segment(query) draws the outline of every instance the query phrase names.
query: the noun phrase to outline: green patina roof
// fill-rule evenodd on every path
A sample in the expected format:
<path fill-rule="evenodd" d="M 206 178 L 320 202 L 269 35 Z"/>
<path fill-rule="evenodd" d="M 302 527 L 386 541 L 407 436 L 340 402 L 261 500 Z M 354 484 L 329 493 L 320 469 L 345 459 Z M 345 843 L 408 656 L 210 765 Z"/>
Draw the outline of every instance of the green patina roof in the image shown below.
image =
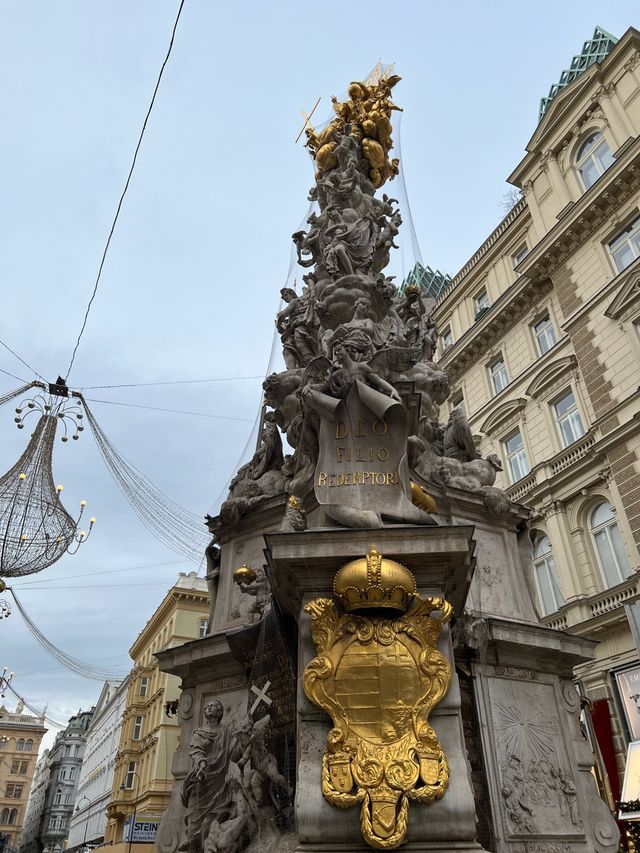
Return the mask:
<path fill-rule="evenodd" d="M 440 293 L 451 281 L 451 277 L 447 274 L 442 273 L 438 270 L 434 270 L 429 267 L 424 267 L 420 262 L 416 262 L 415 266 L 406 277 L 401 288 L 403 290 L 408 286 L 413 284 L 419 286 L 425 295 L 432 298 L 436 298 Z"/>
<path fill-rule="evenodd" d="M 570 68 L 562 72 L 559 82 L 551 86 L 548 96 L 542 98 L 540 103 L 539 120 L 543 117 L 548 107 L 559 92 L 593 64 L 602 61 L 608 54 L 616 43 L 618 39 L 596 25 L 592 39 L 584 43 L 581 53 L 573 57 Z"/>

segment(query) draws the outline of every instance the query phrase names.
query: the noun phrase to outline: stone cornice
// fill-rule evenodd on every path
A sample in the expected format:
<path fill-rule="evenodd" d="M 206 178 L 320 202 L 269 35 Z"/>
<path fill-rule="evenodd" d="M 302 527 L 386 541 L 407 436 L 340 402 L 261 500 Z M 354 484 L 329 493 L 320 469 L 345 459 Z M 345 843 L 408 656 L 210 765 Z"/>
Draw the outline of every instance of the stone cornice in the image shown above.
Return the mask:
<path fill-rule="evenodd" d="M 490 250 L 498 240 L 523 213 L 528 211 L 527 200 L 523 197 L 507 214 L 471 257 L 438 296 L 436 300 L 436 310 L 438 310 L 468 274 Z"/>
<path fill-rule="evenodd" d="M 522 411 L 527 403 L 526 398 L 519 398 L 508 400 L 503 403 L 493 411 L 480 427 L 480 431 L 490 436 L 495 432 L 511 418 Z"/>
<path fill-rule="evenodd" d="M 507 330 L 517 321 L 552 288 L 551 280 L 530 281 L 525 277 L 520 277 L 494 302 L 485 314 L 478 320 L 444 353 L 438 362 L 439 367 L 446 370 L 452 383 L 483 355 L 494 342 L 502 338 Z"/>
<path fill-rule="evenodd" d="M 640 137 L 638 137 L 627 150 L 573 206 L 569 211 L 536 245 L 518 267 L 523 274 L 535 282 L 547 278 L 597 230 L 620 206 L 640 185 Z"/>
<path fill-rule="evenodd" d="M 180 603 L 195 603 L 203 605 L 203 612 L 208 612 L 208 590 L 174 586 L 169 591 L 155 612 L 150 618 L 129 650 L 129 654 L 134 660 L 141 654 L 144 647 L 156 634 L 172 613 L 180 609 Z"/>

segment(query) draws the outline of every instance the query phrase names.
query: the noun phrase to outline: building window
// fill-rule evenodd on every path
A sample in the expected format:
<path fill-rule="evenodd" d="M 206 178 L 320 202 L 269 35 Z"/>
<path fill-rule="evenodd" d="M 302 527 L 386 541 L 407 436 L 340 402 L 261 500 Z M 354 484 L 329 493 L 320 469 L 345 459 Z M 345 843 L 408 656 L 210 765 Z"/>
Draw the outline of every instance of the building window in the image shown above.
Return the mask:
<path fill-rule="evenodd" d="M 557 426 L 563 447 L 567 447 L 585 434 L 584 428 L 580 414 L 577 407 L 575 397 L 572 391 L 568 391 L 559 399 L 553 405 L 554 414 Z"/>
<path fill-rule="evenodd" d="M 441 343 L 441 349 L 442 353 L 446 352 L 453 344 L 453 339 L 451 327 L 445 328 L 440 337 Z"/>
<path fill-rule="evenodd" d="M 25 751 L 32 752 L 34 743 L 33 739 L 28 739 L 25 744 Z"/>
<path fill-rule="evenodd" d="M 6 788 L 6 798 L 11 799 L 19 799 L 21 798 L 24 786 L 23 784 L 19 784 L 9 783 Z"/>
<path fill-rule="evenodd" d="M 540 603 L 542 612 L 541 616 L 546 616 L 560 609 L 565 603 L 559 588 L 556 569 L 550 541 L 547 536 L 541 536 L 536 543 L 534 550 L 534 568 Z"/>
<path fill-rule="evenodd" d="M 71 767 L 69 771 L 69 780 L 72 781 L 75 779 L 75 767 Z"/>
<path fill-rule="evenodd" d="M 457 408 L 464 405 L 464 398 L 462 389 L 457 389 L 451 393 L 450 400 L 451 409 L 452 411 Z"/>
<path fill-rule="evenodd" d="M 475 315 L 475 320 L 477 320 L 489 309 L 491 305 L 487 291 L 483 288 L 473 299 Z"/>
<path fill-rule="evenodd" d="M 149 685 L 149 679 L 147 676 L 143 676 L 140 681 L 139 694 L 141 696 L 147 696 Z"/>
<path fill-rule="evenodd" d="M 64 756 L 69 756 L 70 754 L 71 747 L 68 745 L 64 747 Z"/>
<path fill-rule="evenodd" d="M 62 798 L 62 792 L 59 788 L 55 793 L 54 800 L 54 805 L 60 805 Z"/>
<path fill-rule="evenodd" d="M 533 325 L 533 330 L 540 356 L 549 351 L 557 342 L 556 332 L 548 314 Z"/>
<path fill-rule="evenodd" d="M 509 385 L 509 380 L 506 366 L 504 360 L 501 358 L 491 364 L 489 369 L 491 377 L 494 393 L 496 395 Z"/>
<path fill-rule="evenodd" d="M 136 769 L 136 762 L 129 762 L 124 784 L 126 789 L 131 790 L 134 786 L 134 781 Z"/>
<path fill-rule="evenodd" d="M 62 768 L 59 772 L 58 777 L 61 780 L 66 780 L 66 768 Z"/>
<path fill-rule="evenodd" d="M 24 751 L 25 746 L 25 742 L 24 738 L 21 738 L 17 741 L 16 746 L 16 750 L 19 751 Z"/>
<path fill-rule="evenodd" d="M 590 135 L 581 146 L 576 156 L 576 165 L 585 189 L 589 189 L 614 162 L 608 143 L 600 132 L 595 132 Z"/>
<path fill-rule="evenodd" d="M 529 251 L 526 243 L 518 248 L 512 256 L 513 269 L 515 269 L 526 256 L 528 255 Z"/>
<path fill-rule="evenodd" d="M 640 217 L 631 223 L 618 235 L 608 245 L 609 251 L 613 259 L 618 272 L 621 272 L 627 267 L 640 255 Z"/>
<path fill-rule="evenodd" d="M 199 638 L 203 638 L 206 636 L 208 627 L 208 619 L 201 619 L 199 629 Z"/>
<path fill-rule="evenodd" d="M 599 561 L 607 586 L 614 586 L 621 582 L 631 574 L 629 563 L 624 548 L 613 509 L 609 503 L 604 501 L 593 510 L 590 516 L 590 530 L 596 549 Z"/>
<path fill-rule="evenodd" d="M 507 460 L 510 476 L 512 483 L 516 482 L 529 473 L 529 466 L 523 442 L 522 435 L 518 429 L 513 434 L 503 441 L 504 450 Z"/>
<path fill-rule="evenodd" d="M 7 824 L 9 821 L 9 815 L 10 813 L 8 808 L 4 808 L 0 816 L 0 824 Z"/>
<path fill-rule="evenodd" d="M 11 824 L 15 824 L 17 821 L 17 817 L 18 811 L 15 807 L 10 811 L 8 823 Z"/>
<path fill-rule="evenodd" d="M 135 741 L 140 740 L 141 736 L 144 717 L 141 715 L 135 716 L 134 723 L 133 734 L 132 739 Z"/>

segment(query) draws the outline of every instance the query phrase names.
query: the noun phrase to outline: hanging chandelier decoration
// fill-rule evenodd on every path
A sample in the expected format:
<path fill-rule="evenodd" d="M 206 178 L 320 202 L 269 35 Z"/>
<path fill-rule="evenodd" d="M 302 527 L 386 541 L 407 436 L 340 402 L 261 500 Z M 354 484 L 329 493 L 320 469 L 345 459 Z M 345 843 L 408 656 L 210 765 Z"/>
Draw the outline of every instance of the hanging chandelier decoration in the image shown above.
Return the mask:
<path fill-rule="evenodd" d="M 66 553 L 74 554 L 88 538 L 96 519 L 91 517 L 87 529 L 79 529 L 87 501 L 82 500 L 77 518 L 72 518 L 61 502 L 62 486 L 54 483 L 52 468 L 53 449 L 58 427 L 63 427 L 62 442 L 78 438 L 84 428 L 82 423 L 83 415 L 78 399 L 70 394 L 65 382 L 59 378 L 55 384 L 34 383 L 36 391 L 33 396 L 24 400 L 16 409 L 15 424 L 22 430 L 35 414 L 39 416 L 27 447 L 14 466 L 0 478 L 0 578 L 23 576 L 41 571 L 58 560 Z"/>

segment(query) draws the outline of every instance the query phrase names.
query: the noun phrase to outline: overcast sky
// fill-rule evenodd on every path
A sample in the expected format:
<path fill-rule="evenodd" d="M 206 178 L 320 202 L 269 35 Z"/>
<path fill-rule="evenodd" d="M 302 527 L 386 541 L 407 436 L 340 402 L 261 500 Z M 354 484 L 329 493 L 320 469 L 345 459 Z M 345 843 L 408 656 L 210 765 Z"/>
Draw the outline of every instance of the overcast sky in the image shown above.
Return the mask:
<path fill-rule="evenodd" d="M 304 217 L 312 172 L 303 146 L 293 144 L 306 111 L 322 96 L 317 116 L 327 118 L 332 93 L 343 94 L 350 79 L 362 79 L 378 60 L 394 64 L 402 78 L 394 98 L 402 107 L 402 152 L 407 191 L 424 262 L 454 275 L 501 218 L 506 177 L 521 158 L 537 121 L 539 102 L 598 24 L 617 36 L 639 21 L 636 2 L 462 2 L 445 4 L 416 0 L 323 3 L 186 0 L 176 39 L 70 382 L 73 387 L 190 379 L 222 379 L 211 383 L 85 391 L 88 398 L 209 414 L 205 417 L 94 403 L 94 413 L 115 446 L 170 497 L 199 516 L 212 510 L 248 438 L 260 399 L 260 379 L 268 365 L 279 289 L 287 278 L 292 234 Z M 177 0 L 0 0 L 0 72 L 2 76 L 0 267 L 4 295 L 0 337 L 47 379 L 65 372 L 176 13 Z M 26 608 L 46 636 L 69 653 L 100 665 L 127 666 L 129 647 L 179 572 L 194 568 L 151 538 L 114 486 L 87 431 L 78 443 L 56 446 L 54 470 L 70 512 L 85 497 L 98 521 L 90 542 L 43 573 L 15 583 Z M 101 685 L 62 671 L 35 645 L 17 612 L 0 623 L 1 662 L 16 672 L 14 686 L 33 704 L 60 721 L 97 700 Z M 9 469 L 25 447 L 27 435 L 14 429 L 12 404 L 0 410 L 0 469 Z M 0 368 L 28 380 L 34 376 L 5 350 L 0 350 Z M 0 373 L 0 393 L 19 384 Z"/>

